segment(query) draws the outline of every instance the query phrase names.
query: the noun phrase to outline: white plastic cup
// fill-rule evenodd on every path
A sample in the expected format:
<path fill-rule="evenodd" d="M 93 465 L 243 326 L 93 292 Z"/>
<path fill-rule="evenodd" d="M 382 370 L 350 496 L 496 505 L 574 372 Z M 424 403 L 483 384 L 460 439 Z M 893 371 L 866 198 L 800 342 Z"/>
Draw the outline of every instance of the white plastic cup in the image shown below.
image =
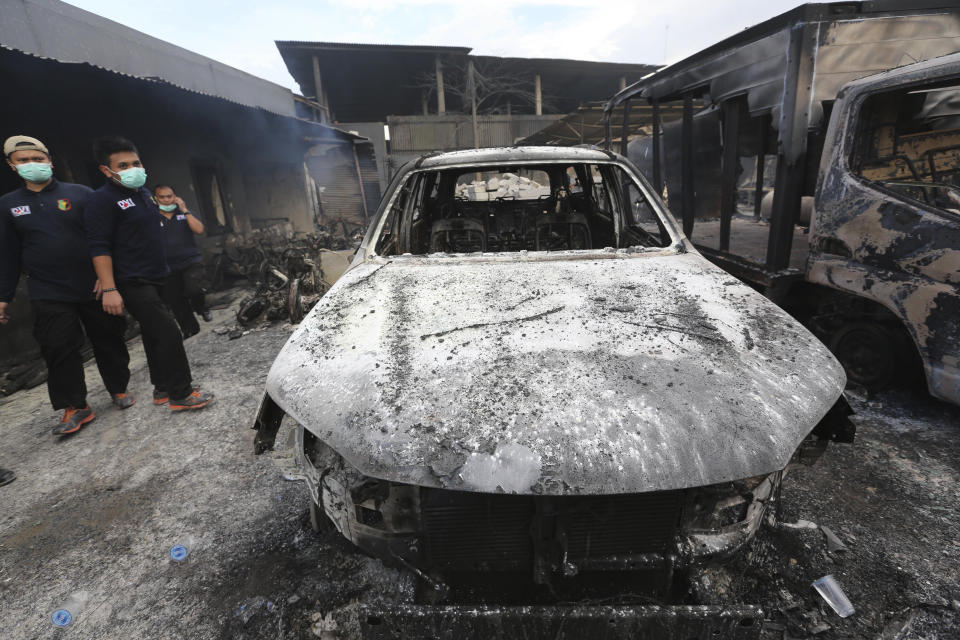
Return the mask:
<path fill-rule="evenodd" d="M 74 593 L 61 605 L 51 612 L 50 619 L 54 626 L 63 628 L 69 626 L 74 623 L 89 601 L 89 593 L 85 591 L 80 591 Z"/>
<path fill-rule="evenodd" d="M 842 588 L 836 579 L 831 575 L 827 575 L 814 581 L 812 585 L 838 615 L 844 618 L 851 616 L 855 611 L 854 607 L 845 594 Z"/>

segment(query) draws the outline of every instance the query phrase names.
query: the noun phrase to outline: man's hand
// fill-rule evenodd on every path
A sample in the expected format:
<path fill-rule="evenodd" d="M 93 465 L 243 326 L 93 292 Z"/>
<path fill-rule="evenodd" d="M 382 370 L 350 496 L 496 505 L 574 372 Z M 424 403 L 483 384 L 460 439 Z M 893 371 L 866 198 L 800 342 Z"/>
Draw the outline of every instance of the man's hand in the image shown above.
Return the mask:
<path fill-rule="evenodd" d="M 93 291 L 97 300 L 99 300 L 101 296 L 102 292 L 102 285 L 99 279 L 97 279 L 94 286 Z"/>
<path fill-rule="evenodd" d="M 188 210 L 186 206 L 185 202 L 181 197 L 177 196 L 174 200 L 178 207 L 181 213 L 186 213 Z"/>
<path fill-rule="evenodd" d="M 8 306 L 8 302 L 0 302 L 0 324 L 6 324 L 10 321 L 10 316 L 6 312 Z"/>
<path fill-rule="evenodd" d="M 123 301 L 122 297 L 118 291 L 108 291 L 102 293 L 103 309 L 109 314 L 118 316 L 123 314 Z"/>

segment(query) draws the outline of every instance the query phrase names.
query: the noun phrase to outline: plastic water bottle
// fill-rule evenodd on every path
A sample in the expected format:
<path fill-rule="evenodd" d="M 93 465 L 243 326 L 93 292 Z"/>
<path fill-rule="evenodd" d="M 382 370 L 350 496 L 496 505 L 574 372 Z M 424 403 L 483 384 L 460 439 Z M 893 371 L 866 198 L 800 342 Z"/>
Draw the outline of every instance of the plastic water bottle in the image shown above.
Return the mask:
<path fill-rule="evenodd" d="M 178 563 L 184 562 L 188 557 L 197 548 L 197 539 L 191 535 L 185 535 L 175 544 L 170 548 L 169 555 L 172 560 Z"/>
<path fill-rule="evenodd" d="M 61 627 L 67 627 L 74 623 L 89 601 L 89 593 L 86 591 L 80 591 L 74 593 L 61 605 L 51 612 L 50 619 L 54 626 Z"/>

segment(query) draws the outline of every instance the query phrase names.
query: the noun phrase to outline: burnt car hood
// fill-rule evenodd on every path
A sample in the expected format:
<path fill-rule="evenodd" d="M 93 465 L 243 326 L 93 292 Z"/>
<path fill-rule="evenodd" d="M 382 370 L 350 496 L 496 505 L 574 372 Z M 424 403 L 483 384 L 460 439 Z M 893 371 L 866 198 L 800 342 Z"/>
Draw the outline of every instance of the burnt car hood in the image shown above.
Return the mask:
<path fill-rule="evenodd" d="M 366 475 L 397 482 L 461 490 L 559 495 L 624 493 L 685 488 L 745 478 L 782 469 L 800 443 L 839 397 L 846 379 L 840 365 L 819 341 L 775 305 L 694 253 L 631 254 L 624 251 L 583 255 L 397 258 L 364 263 L 347 272 L 312 311 L 280 352 L 268 376 L 267 392 L 290 415 Z"/>

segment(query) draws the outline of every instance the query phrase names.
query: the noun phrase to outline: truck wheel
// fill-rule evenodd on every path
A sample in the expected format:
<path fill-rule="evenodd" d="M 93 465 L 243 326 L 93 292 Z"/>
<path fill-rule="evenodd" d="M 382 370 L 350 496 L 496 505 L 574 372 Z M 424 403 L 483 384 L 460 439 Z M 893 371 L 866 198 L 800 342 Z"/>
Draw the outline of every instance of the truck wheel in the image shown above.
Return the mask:
<path fill-rule="evenodd" d="M 844 367 L 849 381 L 861 385 L 873 393 L 888 387 L 894 382 L 897 375 L 902 348 L 898 336 L 881 325 L 859 322 L 849 322 L 840 327 L 831 337 L 829 347 L 832 352 Z"/>

